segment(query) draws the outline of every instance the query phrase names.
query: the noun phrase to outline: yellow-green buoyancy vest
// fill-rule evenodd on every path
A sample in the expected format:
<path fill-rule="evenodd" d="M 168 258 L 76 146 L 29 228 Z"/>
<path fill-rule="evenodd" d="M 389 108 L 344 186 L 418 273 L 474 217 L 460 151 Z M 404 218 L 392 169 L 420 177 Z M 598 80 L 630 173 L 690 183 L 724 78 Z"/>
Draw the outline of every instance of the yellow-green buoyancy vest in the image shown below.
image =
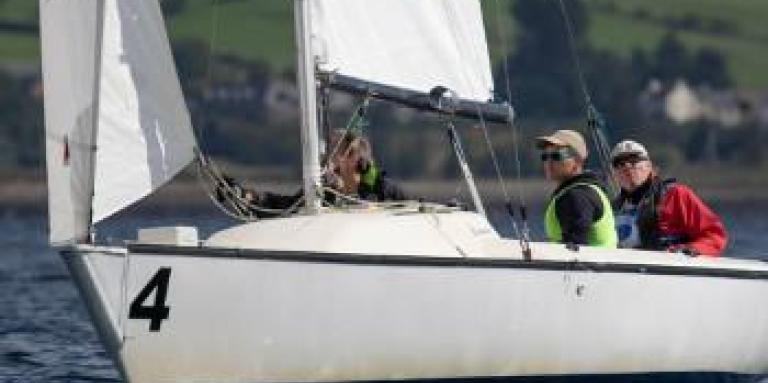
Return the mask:
<path fill-rule="evenodd" d="M 598 221 L 593 223 L 588 232 L 588 245 L 601 247 L 616 248 L 618 240 L 615 229 L 614 218 L 610 201 L 601 188 L 597 185 L 585 183 L 576 183 L 563 189 L 551 199 L 545 213 L 545 227 L 547 236 L 551 241 L 558 242 L 562 242 L 562 231 L 561 226 L 556 214 L 556 202 L 562 195 L 572 188 L 580 186 L 587 186 L 596 191 L 600 198 L 603 208 L 603 212 L 602 216 Z"/>

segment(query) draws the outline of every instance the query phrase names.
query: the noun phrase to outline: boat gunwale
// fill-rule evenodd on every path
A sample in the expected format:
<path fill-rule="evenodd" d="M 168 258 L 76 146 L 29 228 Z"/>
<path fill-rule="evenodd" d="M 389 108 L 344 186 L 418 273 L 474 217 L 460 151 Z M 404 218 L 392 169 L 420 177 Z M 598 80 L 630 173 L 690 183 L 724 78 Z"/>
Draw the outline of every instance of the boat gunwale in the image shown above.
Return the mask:
<path fill-rule="evenodd" d="M 596 261 L 577 259 L 562 260 L 538 259 L 529 260 L 506 258 L 458 257 L 446 257 L 414 255 L 389 255 L 316 252 L 310 253 L 292 250 L 274 250 L 172 245 L 137 243 L 128 243 L 127 248 L 129 254 L 139 254 L 223 259 L 245 259 L 271 261 L 353 265 L 366 266 L 396 266 L 468 268 L 499 269 L 520 269 L 550 271 L 565 271 L 653 275 L 726 278 L 731 279 L 768 280 L 768 270 L 742 269 L 709 266 L 667 265 L 658 264 Z"/>

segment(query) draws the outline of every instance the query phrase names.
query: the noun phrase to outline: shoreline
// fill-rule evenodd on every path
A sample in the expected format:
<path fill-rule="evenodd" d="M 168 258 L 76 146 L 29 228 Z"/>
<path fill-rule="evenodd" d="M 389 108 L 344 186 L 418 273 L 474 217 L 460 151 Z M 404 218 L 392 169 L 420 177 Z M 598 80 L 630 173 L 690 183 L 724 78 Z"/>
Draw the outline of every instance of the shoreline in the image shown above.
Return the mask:
<path fill-rule="evenodd" d="M 708 203 L 716 204 L 727 203 L 768 203 L 768 186 L 758 180 L 750 179 L 713 180 L 708 176 L 711 172 L 702 172 L 699 179 L 684 183 L 691 185 L 697 193 Z M 211 202 L 195 177 L 183 176 L 166 185 L 136 205 L 141 208 L 168 210 L 188 209 L 195 211 L 212 208 Z M 12 179 L 6 179 L 0 182 L 0 211 L 18 211 L 45 212 L 47 208 L 47 188 L 44 178 L 39 176 L 28 176 Z M 408 180 L 399 182 L 408 195 L 434 201 L 447 201 L 460 196 L 462 201 L 471 203 L 471 197 L 463 180 Z M 520 181 L 506 180 L 505 187 L 513 201 L 518 201 L 520 196 L 530 204 L 543 204 L 553 189 L 552 184 L 542 179 L 524 179 Z M 503 203 L 506 199 L 498 182 L 493 179 L 481 179 L 476 181 L 478 190 L 485 203 L 490 205 Z M 256 182 L 251 181 L 243 182 L 246 186 L 278 193 L 290 194 L 298 190 L 300 181 Z M 241 177 L 240 179 L 260 179 L 257 177 Z M 733 178 L 732 172 L 728 177 Z"/>

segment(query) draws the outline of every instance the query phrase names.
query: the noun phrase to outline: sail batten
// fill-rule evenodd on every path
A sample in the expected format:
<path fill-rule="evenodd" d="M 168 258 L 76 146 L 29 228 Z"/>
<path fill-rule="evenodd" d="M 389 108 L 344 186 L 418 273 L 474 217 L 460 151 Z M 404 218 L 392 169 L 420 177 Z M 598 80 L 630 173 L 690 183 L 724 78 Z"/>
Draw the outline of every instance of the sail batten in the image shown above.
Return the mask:
<path fill-rule="evenodd" d="M 463 99 L 485 102 L 492 98 L 493 86 L 480 2 L 473 0 L 444 0 L 424 1 L 402 0 L 315 0 L 313 4 L 313 35 L 321 70 L 340 74 L 362 80 L 425 93 L 438 86 L 450 89 Z"/>

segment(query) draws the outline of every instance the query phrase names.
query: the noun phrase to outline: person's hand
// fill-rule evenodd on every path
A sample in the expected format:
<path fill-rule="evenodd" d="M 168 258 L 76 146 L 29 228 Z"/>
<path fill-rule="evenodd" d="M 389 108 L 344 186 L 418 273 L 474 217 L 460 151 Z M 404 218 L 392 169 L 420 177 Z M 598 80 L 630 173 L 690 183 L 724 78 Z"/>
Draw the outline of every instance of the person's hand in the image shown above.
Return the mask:
<path fill-rule="evenodd" d="M 343 182 L 341 178 L 337 173 L 332 171 L 328 171 L 323 174 L 322 179 L 322 184 L 327 187 L 331 188 L 335 190 L 339 190 L 343 187 Z"/>
<path fill-rule="evenodd" d="M 700 253 L 694 248 L 688 245 L 684 244 L 680 245 L 674 245 L 670 246 L 667 250 L 670 252 L 675 253 L 681 253 L 686 255 L 690 257 L 696 257 L 700 255 Z"/>

